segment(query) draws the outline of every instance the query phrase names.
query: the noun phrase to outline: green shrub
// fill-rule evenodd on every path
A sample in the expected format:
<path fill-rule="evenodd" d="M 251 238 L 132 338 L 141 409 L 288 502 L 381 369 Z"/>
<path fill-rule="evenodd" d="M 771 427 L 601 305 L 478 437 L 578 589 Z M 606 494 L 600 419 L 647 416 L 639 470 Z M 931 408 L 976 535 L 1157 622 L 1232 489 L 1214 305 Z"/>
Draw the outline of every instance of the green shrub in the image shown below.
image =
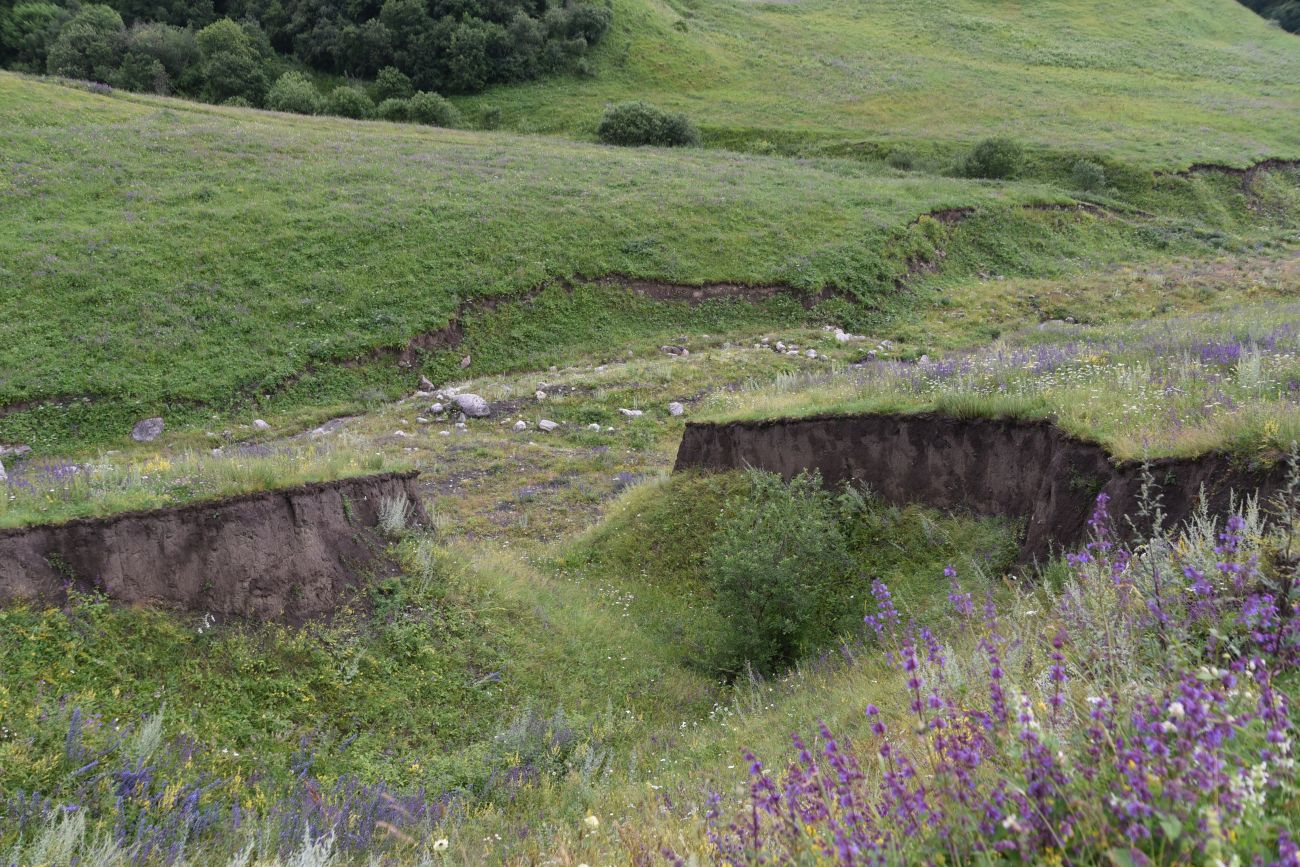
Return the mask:
<path fill-rule="evenodd" d="M 963 165 L 963 172 L 968 178 L 1005 179 L 1014 177 L 1023 169 L 1024 159 L 1024 149 L 1016 142 L 1007 138 L 990 138 L 979 143 L 965 159 Z"/>
<path fill-rule="evenodd" d="M 250 108 L 254 106 L 243 96 L 236 95 L 224 100 L 221 104 L 229 107 Z"/>
<path fill-rule="evenodd" d="M 666 112 L 650 104 L 638 101 L 619 104 L 607 109 L 598 128 L 598 136 L 603 143 L 624 146 L 687 146 L 700 144 L 700 132 L 684 114 Z"/>
<path fill-rule="evenodd" d="M 126 54 L 121 65 L 110 77 L 110 83 L 116 87 L 136 92 L 167 94 L 170 89 L 168 75 L 162 63 L 156 59 L 147 55 L 131 51 Z"/>
<path fill-rule="evenodd" d="M 390 65 L 380 70 L 376 78 L 373 88 L 373 97 L 375 101 L 381 103 L 389 99 L 408 100 L 415 92 L 410 78 L 400 70 Z"/>
<path fill-rule="evenodd" d="M 861 497 L 850 490 L 838 496 L 823 488 L 819 475 L 800 474 L 787 485 L 775 474 L 753 471 L 747 474 L 748 490 L 729 501 L 705 556 L 704 571 L 728 630 L 719 640 L 717 671 L 735 677 L 747 664 L 764 675 L 782 671 L 810 651 L 831 641 L 838 632 L 858 624 L 860 611 L 850 600 L 856 572 L 845 527 L 865 506 Z"/>
<path fill-rule="evenodd" d="M 46 66 L 51 74 L 108 83 L 122 58 L 126 45 L 125 25 L 119 13 L 105 5 L 92 4 L 84 7 L 65 25 L 49 49 Z"/>
<path fill-rule="evenodd" d="M 1104 190 L 1107 185 L 1104 167 L 1095 162 L 1087 160 L 1079 160 L 1073 166 L 1071 172 L 1071 180 L 1075 189 L 1087 192 L 1094 192 Z"/>
<path fill-rule="evenodd" d="M 332 91 L 326 101 L 326 113 L 337 116 L 356 119 L 366 119 L 374 116 L 376 106 L 363 89 L 355 86 L 342 86 Z"/>
<path fill-rule="evenodd" d="M 321 113 L 323 102 L 313 82 L 301 72 L 291 71 L 285 73 L 276 81 L 267 94 L 266 105 L 272 110 L 312 115 Z"/>
<path fill-rule="evenodd" d="M 266 91 L 266 74 L 261 54 L 247 30 L 229 18 L 224 18 L 205 27 L 196 34 L 195 41 L 201 60 L 198 69 L 198 78 L 201 82 L 201 94 L 209 101 L 219 103 L 233 96 L 241 96 L 254 105 L 260 104 Z"/>
<path fill-rule="evenodd" d="M 436 93 L 421 91 L 412 96 L 408 104 L 410 120 L 419 123 L 442 127 L 452 127 L 460 123 L 460 113 L 448 100 Z"/>
<path fill-rule="evenodd" d="M 409 100 L 397 98 L 388 98 L 379 103 L 375 113 L 378 118 L 389 121 L 398 122 L 405 122 L 410 119 Z"/>

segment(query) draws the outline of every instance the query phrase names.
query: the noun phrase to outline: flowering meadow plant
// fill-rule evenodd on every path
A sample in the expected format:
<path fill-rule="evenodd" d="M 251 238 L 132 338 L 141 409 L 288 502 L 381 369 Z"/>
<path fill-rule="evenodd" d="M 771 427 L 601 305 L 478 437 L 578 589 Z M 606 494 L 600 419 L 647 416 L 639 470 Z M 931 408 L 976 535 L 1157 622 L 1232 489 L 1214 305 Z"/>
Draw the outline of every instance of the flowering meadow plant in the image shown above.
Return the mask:
<path fill-rule="evenodd" d="M 924 625 L 902 622 L 885 585 L 877 582 L 868 623 L 906 686 L 909 714 L 893 720 L 873 704 L 866 707 L 869 734 L 849 743 L 823 725 L 812 742 L 793 736 L 794 757 L 776 773 L 750 752 L 748 797 L 739 806 L 713 795 L 708 812 L 708 838 L 719 863 L 832 863 L 845 865 L 930 862 L 1299 864 L 1300 783 L 1295 766 L 1295 728 L 1287 692 L 1294 694 L 1300 644 L 1295 541 L 1295 483 L 1281 515 L 1268 527 L 1252 505 L 1220 526 L 1203 515 L 1176 536 L 1158 534 L 1139 545 L 1127 542 L 1108 518 L 1104 496 L 1097 502 L 1091 541 L 1068 559 L 1068 575 L 1058 588 L 1023 594 L 1009 613 L 976 604 L 954 584 L 950 599 L 958 626 L 947 645 Z"/>

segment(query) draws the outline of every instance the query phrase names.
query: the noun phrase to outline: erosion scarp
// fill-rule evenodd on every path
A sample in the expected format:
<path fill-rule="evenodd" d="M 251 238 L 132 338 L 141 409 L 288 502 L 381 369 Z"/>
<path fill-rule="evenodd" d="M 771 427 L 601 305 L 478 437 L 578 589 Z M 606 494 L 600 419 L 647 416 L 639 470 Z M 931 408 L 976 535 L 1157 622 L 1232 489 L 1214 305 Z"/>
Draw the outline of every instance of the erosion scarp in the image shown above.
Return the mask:
<path fill-rule="evenodd" d="M 778 473 L 787 479 L 805 470 L 818 470 L 827 484 L 847 482 L 869 488 L 891 503 L 911 503 L 1025 520 L 1021 556 L 1030 561 L 1084 541 L 1097 496 L 1107 494 L 1110 514 L 1139 522 L 1144 481 L 1143 462 L 1115 462 L 1102 446 L 1070 436 L 1050 422 L 1002 418 L 964 418 L 935 413 L 914 414 L 877 414 L 688 424 L 676 459 L 675 472 L 692 468 L 719 470 L 753 467 Z M 1159 458 L 1146 463 L 1168 525 L 1176 524 L 1194 513 L 1202 499 L 1212 514 L 1225 514 L 1234 496 L 1255 495 L 1269 499 L 1285 486 L 1288 469 L 1285 461 L 1254 461 L 1216 451 L 1193 458 Z"/>
<path fill-rule="evenodd" d="M 214 615 L 297 621 L 333 611 L 366 573 L 380 566 L 385 544 L 376 531 L 384 500 L 407 501 L 411 521 L 428 522 L 414 487 L 415 471 L 366 476 L 249 494 L 171 508 L 75 520 L 64 523 L 0 530 L 0 601 L 22 599 L 61 603 L 69 589 L 98 590 L 117 601 L 207 612 Z"/>

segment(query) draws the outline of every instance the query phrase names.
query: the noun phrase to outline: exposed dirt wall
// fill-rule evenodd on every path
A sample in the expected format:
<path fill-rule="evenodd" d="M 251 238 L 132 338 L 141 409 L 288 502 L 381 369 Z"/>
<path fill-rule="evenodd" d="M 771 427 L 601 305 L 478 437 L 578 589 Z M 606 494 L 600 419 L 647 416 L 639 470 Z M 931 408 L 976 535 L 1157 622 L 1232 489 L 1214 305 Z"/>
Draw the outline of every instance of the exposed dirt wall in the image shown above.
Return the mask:
<path fill-rule="evenodd" d="M 375 531 L 384 498 L 407 496 L 415 523 L 427 523 L 414 483 L 416 472 L 368 476 L 245 495 L 165 509 L 70 521 L 60 524 L 0 530 L 0 601 L 21 598 L 62 602 L 69 586 L 84 590 L 97 589 L 118 601 L 208 612 L 221 616 L 298 621 L 333 610 L 367 570 L 378 566 L 384 544 Z"/>
<path fill-rule="evenodd" d="M 1137 516 L 1142 484 L 1140 462 L 1113 462 L 1101 446 L 1067 435 L 1049 422 L 957 417 L 928 413 L 815 417 L 720 424 L 688 423 L 677 457 L 675 470 L 698 468 L 718 470 L 753 467 L 778 473 L 788 479 L 803 470 L 818 470 L 829 485 L 847 482 L 867 486 L 891 503 L 917 502 L 936 508 L 1025 520 L 1022 555 L 1028 561 L 1083 542 L 1097 495 L 1109 494 L 1112 516 Z M 1150 464 L 1169 523 L 1181 522 L 1196 509 L 1202 490 L 1213 513 L 1226 512 L 1232 491 L 1273 496 L 1286 483 L 1285 463 L 1251 463 L 1234 456 L 1213 452 L 1193 459 L 1157 459 Z"/>

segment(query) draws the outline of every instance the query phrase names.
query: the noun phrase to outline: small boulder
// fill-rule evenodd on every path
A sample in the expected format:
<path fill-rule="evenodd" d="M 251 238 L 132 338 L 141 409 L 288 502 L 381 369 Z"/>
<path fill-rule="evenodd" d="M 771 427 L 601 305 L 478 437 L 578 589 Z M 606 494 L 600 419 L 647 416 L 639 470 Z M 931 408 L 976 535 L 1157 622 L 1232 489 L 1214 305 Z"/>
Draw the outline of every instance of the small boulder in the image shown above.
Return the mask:
<path fill-rule="evenodd" d="M 685 408 L 682 403 L 674 401 L 669 403 L 667 408 L 670 415 L 675 417 L 684 415 Z"/>
<path fill-rule="evenodd" d="M 423 425 L 431 423 L 427 417 L 417 416 L 415 420 L 416 420 L 417 424 Z"/>
<path fill-rule="evenodd" d="M 444 406 L 441 402 L 437 402 L 432 404 L 429 408 L 429 413 L 434 414 L 441 414 L 444 410 Z"/>
<path fill-rule="evenodd" d="M 547 397 L 547 393 L 540 389 L 535 392 L 535 399 L 539 401 L 544 401 Z"/>
<path fill-rule="evenodd" d="M 543 419 L 538 422 L 538 428 L 545 432 L 551 432 L 559 428 L 559 424 L 549 419 Z"/>
<path fill-rule="evenodd" d="M 813 359 L 817 358 L 819 353 L 814 349 L 808 349 L 805 353 L 806 357 Z"/>
<path fill-rule="evenodd" d="M 0 444 L 0 459 L 10 457 L 21 457 L 31 452 L 31 446 L 24 444 Z"/>
<path fill-rule="evenodd" d="M 131 432 L 132 439 L 138 442 L 150 442 L 154 440 L 163 432 L 165 425 L 164 420 L 160 417 L 155 417 L 142 420 L 135 425 Z"/>
<path fill-rule="evenodd" d="M 643 410 L 638 409 L 620 408 L 618 412 L 627 417 L 638 417 L 644 414 Z"/>
<path fill-rule="evenodd" d="M 3 464 L 3 462 L 0 462 L 0 483 L 7 482 L 8 476 Z"/>
<path fill-rule="evenodd" d="M 427 377 L 421 375 L 419 382 L 419 387 L 421 391 L 429 392 L 433 392 L 436 387 Z"/>
<path fill-rule="evenodd" d="M 252 424 L 252 427 L 256 430 L 262 430 L 262 431 L 270 429 L 271 425 L 263 419 L 255 419 Z"/>
<path fill-rule="evenodd" d="M 598 432 L 601 430 L 601 425 L 598 423 L 590 423 L 587 427 L 588 430 Z"/>
<path fill-rule="evenodd" d="M 460 368 L 464 369 L 469 367 L 471 363 L 471 355 L 466 355 L 461 359 L 459 364 Z"/>
<path fill-rule="evenodd" d="M 490 406 L 484 398 L 476 394 L 467 393 L 454 396 L 453 401 L 465 416 L 480 418 L 490 415 Z"/>
<path fill-rule="evenodd" d="M 521 432 L 526 430 L 528 426 L 526 421 L 520 420 L 513 425 L 513 429 L 517 432 Z"/>

